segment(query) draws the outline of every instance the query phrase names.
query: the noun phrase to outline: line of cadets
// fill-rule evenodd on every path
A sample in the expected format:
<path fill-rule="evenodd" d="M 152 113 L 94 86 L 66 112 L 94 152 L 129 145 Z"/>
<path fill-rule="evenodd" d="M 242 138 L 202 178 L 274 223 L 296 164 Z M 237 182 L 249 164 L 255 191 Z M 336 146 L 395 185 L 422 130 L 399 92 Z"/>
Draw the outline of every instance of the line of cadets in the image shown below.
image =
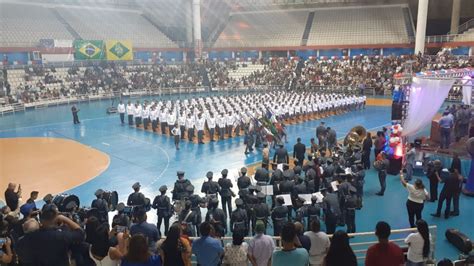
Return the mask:
<path fill-rule="evenodd" d="M 337 226 L 347 225 L 347 230 L 350 234 L 356 231 L 355 222 L 355 210 L 362 208 L 362 200 L 365 172 L 360 160 L 361 156 L 360 147 L 356 146 L 345 150 L 338 146 L 330 152 L 332 156 L 326 156 L 326 152 L 321 150 L 314 154 L 308 155 L 308 160 L 305 164 L 299 163 L 290 169 L 288 162 L 284 163 L 282 170 L 278 169 L 277 164 L 273 162 L 270 170 L 266 163 L 257 168 L 254 176 L 255 186 L 247 173 L 247 168 L 240 169 L 240 175 L 237 180 L 238 198 L 234 200 L 236 207 L 233 211 L 231 202 L 236 196 L 232 190 L 233 184 L 227 176 L 228 170 L 224 168 L 218 181 L 214 181 L 212 172 L 207 173 L 208 180 L 203 183 L 201 189 L 202 197 L 194 193 L 194 187 L 189 180 L 184 178 L 184 172 L 177 172 L 178 179 L 175 183 L 172 195 L 173 205 L 166 194 L 167 186 L 160 187 L 161 195 L 156 196 L 151 206 L 157 210 L 159 231 L 164 220 L 164 233 L 167 234 L 170 219 L 175 211 L 178 220 L 183 226 L 187 235 L 192 236 L 198 236 L 202 217 L 201 208 L 208 208 L 204 220 L 213 224 L 219 237 L 226 235 L 229 228 L 231 232 L 238 231 L 244 235 L 254 234 L 256 222 L 261 219 L 266 227 L 272 225 L 274 235 L 279 236 L 283 225 L 288 221 L 298 221 L 308 225 L 308 231 L 312 220 L 323 218 L 328 233 L 334 233 Z M 297 196 L 301 194 L 312 194 L 320 191 L 324 198 L 321 203 L 316 196 L 312 196 L 310 205 Z M 274 196 L 266 196 L 262 191 L 262 187 L 267 185 L 273 186 Z M 277 196 L 289 194 L 293 203 L 289 206 L 285 206 L 283 198 Z M 334 191 L 330 183 L 337 180 L 337 191 Z M 271 198 L 271 209 L 267 202 L 267 197 Z M 218 196 L 220 196 L 221 207 L 220 209 Z M 227 226 L 228 217 L 231 224 Z M 183 209 L 178 208 L 182 203 Z M 324 215 L 321 217 L 321 209 Z"/>
<path fill-rule="evenodd" d="M 151 129 L 155 132 L 160 131 L 162 135 L 171 132 L 173 128 L 179 126 L 181 134 L 181 139 L 185 139 L 185 132 L 189 141 L 191 142 L 197 134 L 198 143 L 202 144 L 205 132 L 207 132 L 211 141 L 215 141 L 214 135 L 218 135 L 221 141 L 226 137 L 239 136 L 242 130 L 246 128 L 252 120 L 261 118 L 270 112 L 281 120 L 298 119 L 313 115 L 325 115 L 330 111 L 338 112 L 358 108 L 362 108 L 365 104 L 365 96 L 359 96 L 330 93 L 322 93 L 305 91 L 299 92 L 280 92 L 252 93 L 234 96 L 207 97 L 181 101 L 144 101 L 143 105 L 137 101 L 134 105 L 129 101 L 126 107 L 121 101 L 117 107 L 122 123 L 125 123 L 125 111 L 128 118 L 128 125 L 142 126 L 146 129 L 151 125 Z"/>

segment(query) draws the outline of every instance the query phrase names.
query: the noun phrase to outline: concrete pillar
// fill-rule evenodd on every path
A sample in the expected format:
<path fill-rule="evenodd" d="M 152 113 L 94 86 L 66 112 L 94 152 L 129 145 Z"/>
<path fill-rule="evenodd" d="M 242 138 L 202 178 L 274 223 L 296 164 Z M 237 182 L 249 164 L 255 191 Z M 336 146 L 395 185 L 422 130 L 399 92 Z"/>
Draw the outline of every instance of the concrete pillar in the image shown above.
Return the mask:
<path fill-rule="evenodd" d="M 451 22 L 450 33 L 453 34 L 457 34 L 458 32 L 458 30 L 460 18 L 461 0 L 453 0 L 452 9 Z"/>
<path fill-rule="evenodd" d="M 429 0 L 419 0 L 418 8 L 417 21 L 416 33 L 415 48 L 415 54 L 421 53 L 422 54 L 424 53 L 425 43 L 426 29 Z"/>
<path fill-rule="evenodd" d="M 192 7 L 193 9 L 192 0 L 182 0 L 184 1 L 185 11 L 185 16 L 186 22 L 185 20 L 186 34 L 186 42 L 189 44 L 193 43 L 193 14 Z"/>
<path fill-rule="evenodd" d="M 193 28 L 194 42 L 195 60 L 199 60 L 201 56 L 202 49 L 201 30 L 201 21 L 200 4 L 200 0 L 192 0 L 193 6 Z"/>

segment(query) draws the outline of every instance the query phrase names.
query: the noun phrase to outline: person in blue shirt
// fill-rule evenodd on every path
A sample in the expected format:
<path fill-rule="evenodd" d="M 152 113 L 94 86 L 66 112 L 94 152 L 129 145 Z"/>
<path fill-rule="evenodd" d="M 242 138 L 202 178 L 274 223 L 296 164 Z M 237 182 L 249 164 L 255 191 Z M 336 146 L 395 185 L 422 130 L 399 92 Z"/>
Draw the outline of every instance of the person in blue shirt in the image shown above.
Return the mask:
<path fill-rule="evenodd" d="M 155 244 L 160 238 L 160 233 L 158 229 L 155 224 L 147 223 L 147 217 L 145 209 L 143 207 L 139 207 L 135 212 L 134 214 L 136 221 L 136 223 L 131 226 L 130 230 L 130 234 L 133 236 L 137 234 L 141 234 L 145 236 L 147 238 L 150 249 L 153 251 L 155 250 Z"/>
<path fill-rule="evenodd" d="M 284 266 L 293 265 L 304 266 L 309 265 L 309 256 L 308 251 L 304 248 L 297 248 L 295 243 L 296 235 L 296 228 L 294 224 L 288 221 L 283 227 L 281 233 L 282 249 L 273 253 L 272 260 L 272 266 Z"/>
<path fill-rule="evenodd" d="M 220 265 L 224 250 L 221 244 L 221 241 L 210 236 L 213 234 L 214 229 L 209 222 L 203 222 L 200 226 L 201 237 L 193 242 L 192 247 L 192 253 L 195 254 L 197 261 L 200 266 L 215 266 Z"/>
<path fill-rule="evenodd" d="M 441 149 L 448 149 L 451 141 L 451 131 L 454 125 L 454 122 L 453 117 L 448 111 L 444 111 L 442 118 L 439 121 L 439 125 L 441 140 Z"/>

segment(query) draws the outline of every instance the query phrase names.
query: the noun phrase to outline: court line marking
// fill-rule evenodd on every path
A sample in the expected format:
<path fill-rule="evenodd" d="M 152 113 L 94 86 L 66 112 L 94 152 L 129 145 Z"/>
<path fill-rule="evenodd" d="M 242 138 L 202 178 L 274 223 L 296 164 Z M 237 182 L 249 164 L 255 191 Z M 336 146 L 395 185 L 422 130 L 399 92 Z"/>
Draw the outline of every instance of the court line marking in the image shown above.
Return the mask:
<path fill-rule="evenodd" d="M 123 134 L 117 134 L 120 136 L 134 140 L 141 143 L 150 144 L 160 149 L 165 155 L 167 159 L 167 163 L 165 167 L 161 172 L 150 184 L 151 185 L 152 185 L 161 178 L 168 168 L 170 164 L 170 159 L 169 155 L 166 150 L 165 150 L 161 147 L 151 142 L 143 140 L 133 137 Z"/>
<path fill-rule="evenodd" d="M 102 142 L 102 144 L 106 146 L 110 146 L 110 144 L 108 143 Z"/>
<path fill-rule="evenodd" d="M 52 126 L 70 123 L 70 121 L 66 121 L 64 122 L 60 122 L 43 124 L 39 125 L 22 127 L 17 127 L 8 129 L 4 129 L 0 130 L 0 132 L 6 132 L 20 130 L 34 128 L 43 127 Z M 81 121 L 90 121 L 103 119 L 108 118 L 112 118 L 112 116 L 106 116 L 102 117 L 86 119 L 81 119 Z"/>

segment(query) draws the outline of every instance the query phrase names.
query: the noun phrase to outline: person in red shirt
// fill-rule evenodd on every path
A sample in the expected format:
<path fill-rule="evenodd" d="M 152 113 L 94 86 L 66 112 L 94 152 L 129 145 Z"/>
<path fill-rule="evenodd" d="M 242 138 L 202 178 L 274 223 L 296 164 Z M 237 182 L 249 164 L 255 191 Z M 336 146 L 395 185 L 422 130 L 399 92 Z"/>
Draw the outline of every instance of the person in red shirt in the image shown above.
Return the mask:
<path fill-rule="evenodd" d="M 378 239 L 379 243 L 371 246 L 367 251 L 365 262 L 365 266 L 397 266 L 404 265 L 404 255 L 402 250 L 399 246 L 392 242 L 389 242 L 389 238 L 391 231 L 390 225 L 383 221 L 379 221 L 376 226 L 376 231 L 375 233 Z"/>

